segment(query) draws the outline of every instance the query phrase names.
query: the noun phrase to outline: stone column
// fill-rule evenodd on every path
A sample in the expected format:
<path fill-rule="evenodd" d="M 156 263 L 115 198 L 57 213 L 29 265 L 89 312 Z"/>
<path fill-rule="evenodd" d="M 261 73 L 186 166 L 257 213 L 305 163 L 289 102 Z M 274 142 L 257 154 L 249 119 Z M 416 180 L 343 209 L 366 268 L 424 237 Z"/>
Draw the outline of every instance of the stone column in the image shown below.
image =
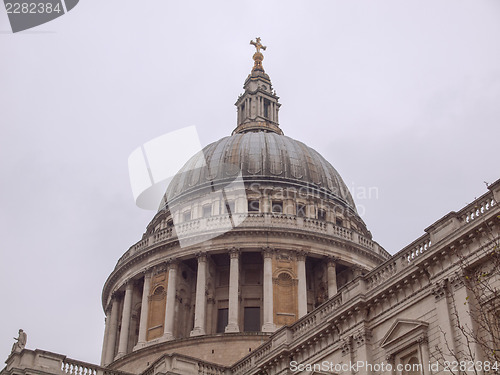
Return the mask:
<path fill-rule="evenodd" d="M 133 282 L 129 281 L 126 286 L 123 308 L 122 316 L 122 320 L 120 334 L 118 351 L 117 356 L 118 358 L 126 354 L 127 354 L 130 322 L 131 318 L 132 304 Z"/>
<path fill-rule="evenodd" d="M 119 302 L 116 295 L 112 296 L 112 300 L 111 315 L 109 323 L 109 331 L 107 340 L 106 344 L 107 346 L 106 350 L 106 354 L 104 362 L 106 366 L 107 365 L 114 361 L 114 353 L 116 342 L 118 326 Z"/>
<path fill-rule="evenodd" d="M 106 354 L 108 337 L 109 337 L 110 326 L 111 314 L 111 310 L 109 307 L 106 311 L 105 324 L 105 328 L 103 340 L 103 345 L 101 357 L 101 366 L 105 366 Z"/>
<path fill-rule="evenodd" d="M 230 269 L 229 292 L 229 303 L 228 320 L 228 324 L 225 329 L 225 333 L 234 333 L 239 332 L 239 250 L 235 248 L 229 250 L 230 260 Z"/>
<path fill-rule="evenodd" d="M 263 286 L 263 315 L 264 323 L 262 327 L 262 332 L 273 332 L 277 329 L 273 321 L 273 292 L 272 269 L 272 249 L 267 248 L 263 250 L 264 265 Z"/>
<path fill-rule="evenodd" d="M 305 265 L 306 256 L 304 252 L 300 252 L 297 256 L 298 292 L 298 317 L 300 318 L 307 314 L 307 290 L 306 269 L 306 263 Z"/>
<path fill-rule="evenodd" d="M 138 343 L 135 347 L 143 347 L 147 340 L 147 327 L 149 306 L 149 302 L 150 284 L 152 276 L 150 272 L 145 272 L 144 277 L 143 293 L 142 295 L 141 310 L 139 326 L 139 332 Z"/>
<path fill-rule="evenodd" d="M 168 265 L 168 280 L 166 302 L 166 308 L 164 330 L 163 340 L 167 341 L 175 338 L 173 334 L 175 313 L 176 290 L 177 272 L 177 268 L 178 266 L 176 262 L 170 262 Z"/>
<path fill-rule="evenodd" d="M 205 316 L 206 312 L 206 275 L 207 257 L 205 253 L 197 254 L 198 262 L 197 276 L 196 291 L 195 310 L 195 314 L 194 327 L 189 336 L 194 336 L 205 335 L 206 333 L 205 326 L 206 328 L 206 320 Z"/>
<path fill-rule="evenodd" d="M 336 271 L 336 267 L 335 258 L 331 257 L 330 257 L 327 262 L 327 267 L 328 289 L 328 297 L 330 298 L 337 294 L 337 288 Z"/>

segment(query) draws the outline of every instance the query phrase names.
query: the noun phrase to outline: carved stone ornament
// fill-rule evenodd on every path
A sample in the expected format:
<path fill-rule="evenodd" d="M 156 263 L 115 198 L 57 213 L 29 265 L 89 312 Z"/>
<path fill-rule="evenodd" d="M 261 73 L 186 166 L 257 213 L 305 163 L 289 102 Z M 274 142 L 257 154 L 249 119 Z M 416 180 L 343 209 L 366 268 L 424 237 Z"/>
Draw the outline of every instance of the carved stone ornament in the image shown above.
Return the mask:
<path fill-rule="evenodd" d="M 207 256 L 206 252 L 198 252 L 195 254 L 198 261 L 199 262 L 206 262 L 207 258 Z"/>
<path fill-rule="evenodd" d="M 441 299 L 444 297 L 445 297 L 447 290 L 447 285 L 445 281 L 440 281 L 442 282 L 439 282 L 433 287 L 432 292 L 436 300 L 436 301 Z"/>
<path fill-rule="evenodd" d="M 274 249 L 273 249 L 269 247 L 263 247 L 262 250 L 262 254 L 264 258 L 272 258 L 273 252 L 274 254 Z"/>
<path fill-rule="evenodd" d="M 351 351 L 351 337 L 346 337 L 342 339 L 341 343 L 341 347 L 342 355 L 344 356 L 350 353 Z"/>
<path fill-rule="evenodd" d="M 235 258 L 239 258 L 240 254 L 240 252 L 239 248 L 233 247 L 228 250 L 228 251 L 230 258 L 234 259 Z"/>
<path fill-rule="evenodd" d="M 353 339 L 356 344 L 358 347 L 366 344 L 370 340 L 371 336 L 371 331 L 367 329 L 362 329 L 360 330 L 354 334 Z"/>
<path fill-rule="evenodd" d="M 168 260 L 167 265 L 168 270 L 173 270 L 178 268 L 178 264 L 179 264 L 178 260 L 172 258 Z"/>
<path fill-rule="evenodd" d="M 428 337 L 426 335 L 422 335 L 418 337 L 417 342 L 420 344 L 427 344 L 428 342 Z"/>
<path fill-rule="evenodd" d="M 450 284 L 451 286 L 454 290 L 459 289 L 465 285 L 465 279 L 464 281 L 465 276 L 458 272 L 456 272 L 450 279 Z"/>

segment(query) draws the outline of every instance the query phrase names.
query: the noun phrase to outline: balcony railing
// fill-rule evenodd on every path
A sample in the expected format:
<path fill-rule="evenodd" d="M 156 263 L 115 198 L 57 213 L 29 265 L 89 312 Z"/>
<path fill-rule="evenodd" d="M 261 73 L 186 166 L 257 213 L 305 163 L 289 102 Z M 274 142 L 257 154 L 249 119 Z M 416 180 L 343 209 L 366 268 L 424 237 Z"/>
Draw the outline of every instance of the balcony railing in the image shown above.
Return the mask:
<path fill-rule="evenodd" d="M 299 217 L 294 215 L 289 215 L 273 213 L 249 213 L 247 214 L 235 214 L 232 218 L 227 215 L 221 215 L 204 218 L 199 218 L 175 225 L 175 227 L 164 228 L 144 238 L 129 248 L 129 250 L 122 256 L 118 262 L 119 265 L 132 256 L 160 243 L 178 239 L 180 237 L 187 238 L 187 237 L 219 232 L 221 234 L 233 229 L 232 224 L 232 222 L 241 222 L 234 229 L 269 228 L 277 228 L 285 230 L 294 230 L 329 236 L 352 242 L 368 250 L 373 251 L 380 255 L 387 260 L 391 255 L 373 241 L 354 230 L 339 226 L 331 222 L 315 219 Z"/>

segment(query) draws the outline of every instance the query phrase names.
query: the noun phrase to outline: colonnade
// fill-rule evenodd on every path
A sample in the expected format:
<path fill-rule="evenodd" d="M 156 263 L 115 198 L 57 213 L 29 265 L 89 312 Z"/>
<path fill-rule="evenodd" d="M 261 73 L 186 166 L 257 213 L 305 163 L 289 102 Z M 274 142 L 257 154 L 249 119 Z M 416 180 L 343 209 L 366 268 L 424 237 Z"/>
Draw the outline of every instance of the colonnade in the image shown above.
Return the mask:
<path fill-rule="evenodd" d="M 277 102 L 273 99 L 267 98 L 263 96 L 259 95 L 254 96 L 245 98 L 243 103 L 238 107 L 238 124 L 242 123 L 247 119 L 253 119 L 256 117 L 262 117 L 267 119 L 273 122 L 278 123 L 278 110 L 279 106 Z M 267 114 L 265 108 L 267 100 Z"/>
<path fill-rule="evenodd" d="M 105 366 L 129 352 L 146 346 L 148 342 L 148 331 L 149 301 L 152 285 L 153 269 L 148 269 L 136 278 L 128 280 L 123 286 L 120 291 L 113 294 L 108 308 L 106 312 L 106 323 L 101 365 Z M 240 286 L 241 252 L 237 249 L 233 248 L 228 250 L 229 259 L 228 318 L 224 333 L 237 333 L 242 331 L 240 324 Z M 207 293 L 208 255 L 204 253 L 196 254 L 197 262 L 195 300 L 194 309 L 194 324 L 189 336 L 200 336 L 215 332 L 207 332 Z M 272 332 L 276 330 L 274 318 L 275 314 L 273 282 L 273 260 L 276 253 L 271 249 L 263 249 L 262 297 L 261 304 L 262 311 L 261 332 Z M 175 339 L 174 333 L 176 296 L 177 290 L 179 262 L 174 260 L 167 263 L 168 277 L 163 335 L 153 341 L 156 343 Z M 297 305 L 298 319 L 307 314 L 308 298 L 306 271 L 306 253 L 297 253 L 294 258 L 297 268 Z M 143 279 L 142 295 L 140 299 L 140 315 L 138 321 L 139 326 L 137 340 L 133 347 L 130 341 L 131 331 L 132 304 L 134 288 Z M 337 292 L 336 260 L 332 258 L 325 263 L 328 288 L 328 297 L 333 297 Z"/>

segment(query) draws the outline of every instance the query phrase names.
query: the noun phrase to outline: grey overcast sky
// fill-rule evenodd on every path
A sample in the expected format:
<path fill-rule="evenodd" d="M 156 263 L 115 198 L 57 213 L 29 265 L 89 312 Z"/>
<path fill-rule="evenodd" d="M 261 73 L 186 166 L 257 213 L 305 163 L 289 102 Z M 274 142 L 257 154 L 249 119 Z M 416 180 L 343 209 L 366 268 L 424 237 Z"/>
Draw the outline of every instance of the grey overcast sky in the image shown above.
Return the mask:
<path fill-rule="evenodd" d="M 457 210 L 487 191 L 484 183 L 500 178 L 498 163 L 500 124 L 500 0 L 482 0 L 224 1 L 178 1 L 82 0 L 70 13 L 27 32 L 12 34 L 4 7 L 0 11 L 0 360 L 6 360 L 19 327 L 28 332 L 28 349 L 40 348 L 92 363 L 99 363 L 104 324 L 100 289 L 122 253 L 139 240 L 153 213 L 135 207 L 128 178 L 127 157 L 136 147 L 158 135 L 195 124 L 204 145 L 230 134 L 236 123 L 235 101 L 252 66 L 250 39 L 260 36 L 266 46 L 264 66 L 281 98 L 280 124 L 286 135 L 299 140 L 321 152 L 342 175 L 376 241 L 393 254 L 424 233 L 425 228 L 450 211 Z M 370 198 L 362 193 L 372 187 Z"/>

